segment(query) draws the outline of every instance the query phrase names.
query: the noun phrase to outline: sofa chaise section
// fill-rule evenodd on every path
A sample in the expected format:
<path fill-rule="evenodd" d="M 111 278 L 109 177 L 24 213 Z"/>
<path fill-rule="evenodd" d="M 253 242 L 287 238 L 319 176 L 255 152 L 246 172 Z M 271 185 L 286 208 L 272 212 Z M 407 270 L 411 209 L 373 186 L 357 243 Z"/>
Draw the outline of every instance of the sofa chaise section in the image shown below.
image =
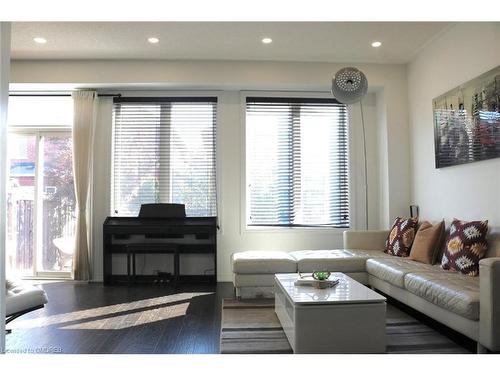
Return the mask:
<path fill-rule="evenodd" d="M 279 273 L 311 272 L 317 270 L 325 270 L 337 272 L 343 272 L 359 282 L 366 284 L 369 279 L 365 270 L 369 252 L 354 255 L 352 252 L 343 250 L 301 250 L 292 252 L 268 251 L 247 251 L 234 253 L 231 258 L 235 290 L 237 298 L 252 298 L 273 297 L 274 289 L 274 274 Z"/>
<path fill-rule="evenodd" d="M 235 288 L 235 293 L 238 298 L 273 297 L 274 274 L 279 273 L 293 273 L 297 272 L 297 266 L 296 261 L 289 253 L 280 251 L 244 251 L 232 254 L 231 260 L 233 275 L 233 281 Z"/>

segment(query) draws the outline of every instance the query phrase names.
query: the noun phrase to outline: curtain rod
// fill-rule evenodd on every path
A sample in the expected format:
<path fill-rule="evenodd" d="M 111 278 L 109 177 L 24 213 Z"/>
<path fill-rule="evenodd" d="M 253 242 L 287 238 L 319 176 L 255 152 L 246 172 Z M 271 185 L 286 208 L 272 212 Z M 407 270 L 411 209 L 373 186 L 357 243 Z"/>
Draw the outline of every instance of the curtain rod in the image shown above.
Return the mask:
<path fill-rule="evenodd" d="M 29 97 L 67 97 L 72 95 L 70 94 L 24 94 L 10 93 L 9 96 Z M 123 95 L 119 94 L 97 94 L 97 96 L 104 97 L 120 97 Z"/>

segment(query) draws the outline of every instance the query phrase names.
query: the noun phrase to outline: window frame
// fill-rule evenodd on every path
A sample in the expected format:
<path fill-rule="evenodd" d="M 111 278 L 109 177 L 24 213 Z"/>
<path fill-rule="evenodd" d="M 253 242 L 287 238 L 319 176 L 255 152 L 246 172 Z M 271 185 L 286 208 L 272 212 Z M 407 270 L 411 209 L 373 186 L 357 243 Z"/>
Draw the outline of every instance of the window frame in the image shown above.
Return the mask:
<path fill-rule="evenodd" d="M 250 209 L 250 198 L 247 189 L 247 166 L 246 137 L 247 133 L 246 114 L 246 103 L 247 97 L 280 98 L 328 99 L 332 99 L 331 93 L 327 92 L 295 91 L 291 92 L 281 91 L 240 91 L 241 137 L 241 166 L 240 171 L 241 191 L 240 234 L 265 233 L 288 233 L 292 232 L 297 234 L 314 232 L 318 233 L 341 234 L 345 231 L 355 227 L 354 222 L 353 215 L 355 211 L 355 205 L 353 197 L 352 180 L 353 175 L 351 169 L 353 162 L 351 134 L 351 108 L 347 105 L 348 123 L 348 140 L 347 144 L 348 154 L 348 189 L 350 222 L 349 227 L 340 228 L 327 225 L 247 225 L 248 210 Z"/>

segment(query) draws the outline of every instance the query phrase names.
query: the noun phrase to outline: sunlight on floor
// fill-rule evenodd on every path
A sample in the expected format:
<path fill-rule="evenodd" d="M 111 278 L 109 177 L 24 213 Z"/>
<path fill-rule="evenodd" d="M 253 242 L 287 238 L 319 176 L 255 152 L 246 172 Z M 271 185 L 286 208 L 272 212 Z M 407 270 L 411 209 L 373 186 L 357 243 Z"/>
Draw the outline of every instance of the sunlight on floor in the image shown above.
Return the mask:
<path fill-rule="evenodd" d="M 44 317 L 30 319 L 26 319 L 13 323 L 11 328 L 20 329 L 24 329 L 46 327 L 50 325 L 61 325 L 60 329 L 121 329 L 178 317 L 185 315 L 188 308 L 193 298 L 212 294 L 214 293 L 181 293 L 165 296 L 112 305 Z"/>
<path fill-rule="evenodd" d="M 66 325 L 59 328 L 63 329 L 90 329 L 94 330 L 101 329 L 123 329 L 173 318 L 186 315 L 186 312 L 191 302 L 186 302 L 166 307 L 154 308 L 148 307 L 145 312 L 142 307 L 139 312 L 125 313 L 121 312 L 116 316 L 100 319 L 94 319 L 81 323 Z"/>

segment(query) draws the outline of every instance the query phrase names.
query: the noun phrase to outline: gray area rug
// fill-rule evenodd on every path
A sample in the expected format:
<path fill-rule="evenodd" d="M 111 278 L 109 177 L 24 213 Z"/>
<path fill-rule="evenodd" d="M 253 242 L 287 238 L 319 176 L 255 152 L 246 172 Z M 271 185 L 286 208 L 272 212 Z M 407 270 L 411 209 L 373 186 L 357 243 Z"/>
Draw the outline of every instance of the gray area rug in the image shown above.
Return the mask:
<path fill-rule="evenodd" d="M 293 353 L 274 310 L 274 300 L 270 299 L 250 300 L 223 299 L 220 350 L 222 354 L 266 354 Z M 386 324 L 387 338 L 387 353 L 392 354 L 464 354 L 471 352 L 467 349 L 459 345 L 446 336 L 426 325 L 390 304 L 387 304 Z"/>

